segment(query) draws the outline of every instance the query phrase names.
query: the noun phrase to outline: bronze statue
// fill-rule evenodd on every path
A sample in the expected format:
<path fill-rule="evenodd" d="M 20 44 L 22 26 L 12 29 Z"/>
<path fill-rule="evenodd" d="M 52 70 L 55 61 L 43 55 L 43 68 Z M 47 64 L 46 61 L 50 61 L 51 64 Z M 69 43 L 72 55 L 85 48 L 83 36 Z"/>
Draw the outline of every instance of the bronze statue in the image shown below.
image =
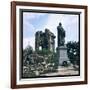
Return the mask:
<path fill-rule="evenodd" d="M 57 30 L 58 34 L 57 32 L 58 36 L 58 46 L 64 46 L 65 40 L 65 30 L 63 28 L 61 23 L 60 22 L 58 27 L 57 25 Z"/>

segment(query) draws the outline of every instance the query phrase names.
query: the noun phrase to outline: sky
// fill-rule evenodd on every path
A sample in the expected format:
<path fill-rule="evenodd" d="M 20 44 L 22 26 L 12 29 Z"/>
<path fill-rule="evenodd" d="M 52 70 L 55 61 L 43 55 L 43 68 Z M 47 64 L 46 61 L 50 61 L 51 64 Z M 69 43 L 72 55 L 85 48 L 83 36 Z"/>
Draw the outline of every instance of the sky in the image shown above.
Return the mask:
<path fill-rule="evenodd" d="M 59 24 L 59 22 L 61 22 L 64 29 L 66 33 L 65 42 L 66 43 L 69 41 L 78 41 L 78 33 L 79 35 L 78 30 L 78 15 L 65 14 L 61 14 L 47 13 L 39 13 L 27 12 L 23 12 L 23 49 L 25 49 L 29 44 L 35 51 L 35 35 L 36 31 L 43 31 L 44 33 L 45 29 L 46 28 L 47 28 L 56 36 L 55 41 L 55 49 L 57 46 L 57 27 Z"/>

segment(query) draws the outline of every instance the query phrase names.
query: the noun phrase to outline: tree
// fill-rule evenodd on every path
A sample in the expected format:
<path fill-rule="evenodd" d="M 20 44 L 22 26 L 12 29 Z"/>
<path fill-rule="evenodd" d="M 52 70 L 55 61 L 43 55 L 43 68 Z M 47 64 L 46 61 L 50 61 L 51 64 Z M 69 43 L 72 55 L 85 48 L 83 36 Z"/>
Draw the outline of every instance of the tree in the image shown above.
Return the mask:
<path fill-rule="evenodd" d="M 41 75 L 42 74 L 54 71 L 56 71 L 57 67 L 58 67 L 58 63 L 57 54 L 55 54 L 55 53 L 50 51 L 46 49 L 40 50 L 36 52 L 34 51 L 33 50 L 31 46 L 27 46 L 23 51 L 23 77 L 36 77 Z"/>
<path fill-rule="evenodd" d="M 33 49 L 29 44 L 23 51 L 23 65 L 27 65 L 27 64 L 31 63 L 31 54 L 33 53 Z"/>
<path fill-rule="evenodd" d="M 80 57 L 79 59 L 80 55 L 80 49 L 79 42 L 71 42 L 71 41 L 67 43 L 67 53 L 70 60 L 72 64 L 76 64 L 79 65 L 80 63 Z"/>

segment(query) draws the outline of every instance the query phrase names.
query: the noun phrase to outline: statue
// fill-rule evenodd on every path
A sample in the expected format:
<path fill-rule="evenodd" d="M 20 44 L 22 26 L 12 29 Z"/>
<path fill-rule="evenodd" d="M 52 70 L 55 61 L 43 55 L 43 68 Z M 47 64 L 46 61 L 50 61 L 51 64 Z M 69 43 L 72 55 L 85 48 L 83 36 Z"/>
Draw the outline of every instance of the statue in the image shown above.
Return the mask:
<path fill-rule="evenodd" d="M 58 27 L 57 25 L 58 37 L 58 46 L 64 46 L 65 40 L 65 30 L 63 28 L 61 23 L 60 22 Z"/>

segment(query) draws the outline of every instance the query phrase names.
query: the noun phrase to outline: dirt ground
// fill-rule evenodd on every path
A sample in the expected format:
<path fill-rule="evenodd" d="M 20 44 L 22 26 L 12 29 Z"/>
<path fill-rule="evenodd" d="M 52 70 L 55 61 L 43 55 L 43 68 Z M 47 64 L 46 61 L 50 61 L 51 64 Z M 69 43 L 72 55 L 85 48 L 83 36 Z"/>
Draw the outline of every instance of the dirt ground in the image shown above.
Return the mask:
<path fill-rule="evenodd" d="M 50 76 L 63 75 L 78 75 L 79 74 L 79 70 L 77 70 L 72 66 L 67 67 L 61 66 L 59 66 L 57 72 L 54 72 L 45 74 L 45 76 Z"/>

